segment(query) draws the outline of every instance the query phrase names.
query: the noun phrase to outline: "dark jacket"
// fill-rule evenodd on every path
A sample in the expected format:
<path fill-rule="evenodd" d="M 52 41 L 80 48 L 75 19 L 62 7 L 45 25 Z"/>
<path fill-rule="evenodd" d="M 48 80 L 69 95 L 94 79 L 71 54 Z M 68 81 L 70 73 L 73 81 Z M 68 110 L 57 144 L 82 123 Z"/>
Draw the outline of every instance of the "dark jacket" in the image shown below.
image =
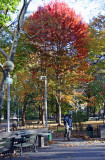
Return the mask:
<path fill-rule="evenodd" d="M 72 123 L 72 119 L 70 118 L 69 117 L 68 122 L 69 128 L 72 128 L 73 127 Z"/>
<path fill-rule="evenodd" d="M 67 114 L 64 118 L 64 124 L 65 126 L 67 122 L 69 126 L 69 128 L 71 128 L 74 126 L 72 124 L 72 120 Z"/>

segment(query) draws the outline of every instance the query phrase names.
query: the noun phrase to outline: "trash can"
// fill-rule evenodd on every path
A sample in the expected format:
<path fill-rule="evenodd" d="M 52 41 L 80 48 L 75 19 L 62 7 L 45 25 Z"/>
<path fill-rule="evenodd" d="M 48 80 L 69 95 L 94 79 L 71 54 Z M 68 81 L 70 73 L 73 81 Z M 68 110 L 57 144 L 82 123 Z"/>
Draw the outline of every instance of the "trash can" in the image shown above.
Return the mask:
<path fill-rule="evenodd" d="M 91 138 L 93 138 L 93 127 L 89 124 L 87 128 L 86 127 L 87 133 L 87 135 Z"/>
<path fill-rule="evenodd" d="M 93 131 L 87 131 L 87 135 L 91 138 L 93 138 Z"/>
<path fill-rule="evenodd" d="M 48 140 L 52 140 L 52 131 L 49 130 L 48 133 L 49 133 L 48 138 Z"/>

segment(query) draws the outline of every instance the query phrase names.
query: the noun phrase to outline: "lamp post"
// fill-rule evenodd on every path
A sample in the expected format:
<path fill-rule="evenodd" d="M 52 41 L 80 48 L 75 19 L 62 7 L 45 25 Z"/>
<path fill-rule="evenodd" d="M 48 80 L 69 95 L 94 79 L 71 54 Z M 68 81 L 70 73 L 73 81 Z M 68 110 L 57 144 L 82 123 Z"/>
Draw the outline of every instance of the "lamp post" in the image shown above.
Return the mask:
<path fill-rule="evenodd" d="M 10 75 L 8 71 L 8 77 L 6 79 L 7 86 L 8 90 L 7 93 L 7 132 L 10 132 L 10 82 L 9 81 Z"/>
<path fill-rule="evenodd" d="M 47 127 L 47 77 L 46 76 L 42 76 L 39 78 L 43 79 L 41 78 L 45 78 L 45 111 L 46 123 L 46 129 Z"/>
<path fill-rule="evenodd" d="M 8 75 L 6 79 L 6 82 L 8 86 L 7 85 L 8 90 L 7 95 L 7 132 L 10 132 L 10 84 L 12 84 L 12 78 L 10 78 L 10 74 L 9 73 L 14 69 L 14 65 L 13 62 L 9 61 L 6 61 L 5 63 L 4 61 L 3 68 L 6 72 L 7 70 Z"/>
<path fill-rule="evenodd" d="M 18 108 L 18 125 L 19 123 L 19 106 Z"/>

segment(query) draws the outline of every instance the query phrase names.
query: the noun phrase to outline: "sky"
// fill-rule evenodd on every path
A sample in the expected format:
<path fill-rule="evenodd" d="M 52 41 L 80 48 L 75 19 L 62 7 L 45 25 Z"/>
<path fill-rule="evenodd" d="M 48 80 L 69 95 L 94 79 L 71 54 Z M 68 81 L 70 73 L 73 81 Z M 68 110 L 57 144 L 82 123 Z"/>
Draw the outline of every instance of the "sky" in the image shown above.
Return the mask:
<path fill-rule="evenodd" d="M 75 8 L 74 9 L 77 14 L 81 14 L 81 15 L 86 23 L 89 23 L 90 19 L 91 21 L 94 16 L 96 17 L 98 14 L 99 13 L 104 14 L 105 16 L 105 9 L 103 9 L 103 3 L 105 6 L 105 0 L 64 0 L 65 3 L 69 5 L 68 6 L 71 8 Z M 49 0 L 32 0 L 32 1 L 29 6 L 28 9 L 28 10 L 30 13 L 37 10 L 38 6 L 43 6 L 45 2 L 46 3 L 48 4 L 51 1 Z M 22 2 L 20 5 L 21 7 Z M 63 0 L 59 0 L 61 1 Z"/>

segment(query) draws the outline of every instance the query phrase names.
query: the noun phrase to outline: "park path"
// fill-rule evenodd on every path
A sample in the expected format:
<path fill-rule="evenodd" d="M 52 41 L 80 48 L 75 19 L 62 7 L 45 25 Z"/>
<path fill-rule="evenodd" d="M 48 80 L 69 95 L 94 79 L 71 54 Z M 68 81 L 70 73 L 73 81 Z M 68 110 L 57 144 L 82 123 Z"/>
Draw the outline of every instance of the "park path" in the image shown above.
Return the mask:
<path fill-rule="evenodd" d="M 34 153 L 35 152 L 28 152 L 23 153 L 23 156 L 17 156 L 10 158 L 6 158 L 4 159 L 19 160 L 105 160 L 105 141 L 100 139 L 93 139 L 89 141 L 90 140 L 84 140 L 77 138 L 71 138 L 71 141 L 64 140 L 64 138 L 59 136 L 53 135 L 53 138 L 51 144 L 42 148 L 38 148 L 38 152 Z"/>

